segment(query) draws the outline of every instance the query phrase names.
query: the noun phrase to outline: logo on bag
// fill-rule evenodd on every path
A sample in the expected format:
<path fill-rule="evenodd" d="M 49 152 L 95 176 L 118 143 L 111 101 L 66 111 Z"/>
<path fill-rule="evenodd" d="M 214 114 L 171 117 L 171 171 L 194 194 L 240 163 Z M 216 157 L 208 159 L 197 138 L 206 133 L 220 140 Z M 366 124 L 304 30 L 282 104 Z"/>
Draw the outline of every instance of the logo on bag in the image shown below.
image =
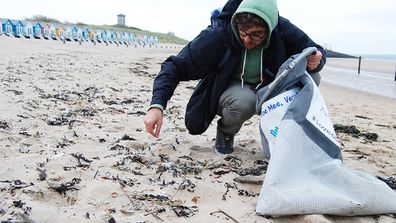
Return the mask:
<path fill-rule="evenodd" d="M 274 137 L 278 137 L 277 136 L 279 129 L 278 127 L 275 127 L 275 129 L 271 129 L 270 132 L 270 134 L 274 136 Z"/>

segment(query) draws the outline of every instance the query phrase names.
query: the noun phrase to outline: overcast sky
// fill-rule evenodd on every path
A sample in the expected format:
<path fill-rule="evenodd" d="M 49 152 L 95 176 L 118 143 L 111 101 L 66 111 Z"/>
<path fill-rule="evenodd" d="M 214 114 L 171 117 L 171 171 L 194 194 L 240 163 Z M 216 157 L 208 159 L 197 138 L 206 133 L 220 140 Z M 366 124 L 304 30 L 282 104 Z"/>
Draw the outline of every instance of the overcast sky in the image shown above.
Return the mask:
<path fill-rule="evenodd" d="M 122 12 L 126 17 L 126 25 L 161 33 L 173 32 L 178 36 L 188 40 L 192 39 L 210 23 L 210 13 L 213 9 L 222 7 L 227 0 L 99 0 L 0 0 L 0 18 L 22 19 L 36 15 L 41 15 L 63 21 L 68 21 L 74 23 L 79 22 L 97 25 L 112 25 L 117 23 L 116 15 Z M 358 55 L 363 54 L 396 54 L 396 0 L 278 0 L 278 6 L 280 15 L 285 17 L 304 31 L 316 42 L 328 48 L 341 52 Z"/>

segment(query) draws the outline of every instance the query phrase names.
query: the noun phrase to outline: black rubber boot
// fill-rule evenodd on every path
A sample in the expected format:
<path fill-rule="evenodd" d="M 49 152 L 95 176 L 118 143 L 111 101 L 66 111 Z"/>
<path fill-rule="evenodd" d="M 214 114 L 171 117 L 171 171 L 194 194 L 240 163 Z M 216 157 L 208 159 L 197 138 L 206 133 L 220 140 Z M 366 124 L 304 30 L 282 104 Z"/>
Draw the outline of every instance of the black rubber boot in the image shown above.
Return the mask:
<path fill-rule="evenodd" d="M 229 154 L 233 152 L 234 139 L 234 135 L 225 133 L 217 129 L 215 144 L 215 149 L 216 153 L 220 155 L 225 154 Z"/>

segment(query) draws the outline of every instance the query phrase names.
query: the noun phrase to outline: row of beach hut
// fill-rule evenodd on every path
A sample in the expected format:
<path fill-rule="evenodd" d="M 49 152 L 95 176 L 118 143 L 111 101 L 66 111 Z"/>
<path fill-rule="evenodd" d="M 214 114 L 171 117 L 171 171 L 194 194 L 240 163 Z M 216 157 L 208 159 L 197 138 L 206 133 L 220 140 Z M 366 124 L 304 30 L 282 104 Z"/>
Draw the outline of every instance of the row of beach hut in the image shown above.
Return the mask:
<path fill-rule="evenodd" d="M 12 36 L 18 38 L 43 39 L 51 40 L 72 41 L 85 42 L 102 43 L 134 45 L 149 46 L 155 46 L 158 44 L 158 40 L 157 36 L 147 35 L 137 35 L 131 32 L 117 32 L 109 30 L 95 29 L 88 27 L 71 26 L 59 24 L 54 24 L 23 20 L 0 19 L 1 24 L 0 31 L 0 35 Z"/>

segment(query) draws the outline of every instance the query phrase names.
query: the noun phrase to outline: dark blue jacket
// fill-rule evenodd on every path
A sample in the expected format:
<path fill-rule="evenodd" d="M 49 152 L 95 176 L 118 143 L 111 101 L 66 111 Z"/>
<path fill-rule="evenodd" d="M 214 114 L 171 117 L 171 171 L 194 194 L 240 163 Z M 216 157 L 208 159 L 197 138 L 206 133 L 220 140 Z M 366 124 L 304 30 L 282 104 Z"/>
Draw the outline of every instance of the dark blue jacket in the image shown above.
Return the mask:
<path fill-rule="evenodd" d="M 160 104 L 166 108 L 167 102 L 173 94 L 176 87 L 180 81 L 201 80 L 195 89 L 186 108 L 185 120 L 186 126 L 191 134 L 200 134 L 204 132 L 216 115 L 218 107 L 218 101 L 221 95 L 229 83 L 235 77 L 242 58 L 243 47 L 236 38 L 231 28 L 231 17 L 242 0 L 230 0 L 224 7 L 221 14 L 216 18 L 212 20 L 212 24 L 204 30 L 193 40 L 180 51 L 178 55 L 167 58 L 161 66 L 161 70 L 155 79 L 151 104 Z M 263 51 L 263 79 L 267 81 L 264 85 L 272 82 L 280 66 L 291 56 L 300 52 L 307 47 L 314 46 L 318 48 L 323 54 L 323 58 L 319 66 L 311 72 L 318 72 L 323 68 L 325 61 L 325 53 L 322 47 L 313 42 L 306 34 L 283 17 L 279 17 L 279 22 L 272 33 L 269 47 Z"/>

